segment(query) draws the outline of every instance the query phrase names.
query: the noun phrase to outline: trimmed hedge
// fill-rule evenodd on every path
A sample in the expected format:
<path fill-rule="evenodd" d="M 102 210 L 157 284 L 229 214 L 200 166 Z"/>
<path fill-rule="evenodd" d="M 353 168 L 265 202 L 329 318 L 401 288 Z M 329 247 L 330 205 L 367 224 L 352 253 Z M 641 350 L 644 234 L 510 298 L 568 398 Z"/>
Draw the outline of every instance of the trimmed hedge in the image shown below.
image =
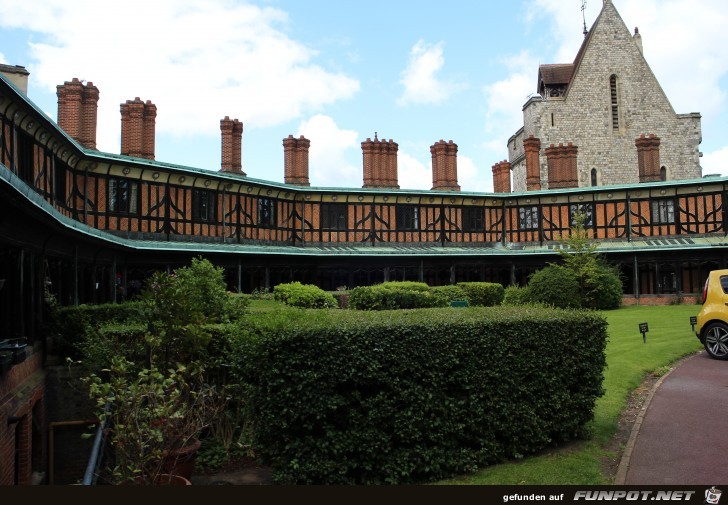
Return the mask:
<path fill-rule="evenodd" d="M 549 446 L 581 436 L 585 426 L 593 417 L 595 402 L 602 393 L 602 373 L 605 366 L 606 322 L 598 313 L 526 307 L 517 309 L 495 308 L 452 312 L 446 309 L 376 313 L 349 311 L 273 315 L 275 322 L 257 324 L 249 317 L 247 328 L 258 337 L 241 339 L 236 353 L 237 371 L 248 387 L 255 448 L 274 469 L 278 483 L 321 484 L 393 484 L 426 482 L 468 472 L 505 459 L 534 453 Z"/>
<path fill-rule="evenodd" d="M 445 285 L 431 288 L 431 292 L 437 296 L 442 297 L 449 303 L 453 301 L 464 301 L 468 299 L 464 290 L 460 286 L 454 285 Z"/>
<path fill-rule="evenodd" d="M 60 356 L 77 359 L 80 355 L 77 346 L 81 341 L 89 328 L 110 324 L 140 324 L 145 322 L 145 306 L 143 302 L 133 301 L 119 304 L 85 305 L 62 307 L 55 308 L 52 315 L 50 331 L 53 336 L 53 353 Z"/>
<path fill-rule="evenodd" d="M 531 304 L 531 294 L 528 287 L 510 286 L 504 289 L 504 297 L 502 303 L 505 306 L 521 306 Z"/>
<path fill-rule="evenodd" d="M 274 287 L 274 299 L 293 307 L 316 309 L 325 308 L 337 308 L 338 304 L 335 298 L 329 293 L 314 285 L 305 285 L 299 282 L 284 284 L 280 284 Z"/>
<path fill-rule="evenodd" d="M 481 282 L 462 282 L 457 284 L 465 293 L 471 306 L 476 306 L 489 307 L 501 305 L 504 297 L 504 289 L 502 284 Z"/>
<path fill-rule="evenodd" d="M 424 308 L 443 307 L 449 303 L 446 298 L 432 293 L 427 285 L 422 283 L 407 282 L 397 283 L 392 282 L 379 285 L 355 288 L 350 292 L 349 303 L 349 308 L 357 310 L 370 311 Z M 422 286 L 428 288 L 423 291 Z"/>

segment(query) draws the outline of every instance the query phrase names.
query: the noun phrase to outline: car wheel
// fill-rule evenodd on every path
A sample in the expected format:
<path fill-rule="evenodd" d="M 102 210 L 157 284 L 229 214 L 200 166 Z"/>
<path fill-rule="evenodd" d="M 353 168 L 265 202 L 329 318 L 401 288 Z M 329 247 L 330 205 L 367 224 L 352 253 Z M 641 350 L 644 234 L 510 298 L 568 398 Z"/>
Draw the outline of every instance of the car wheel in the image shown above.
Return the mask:
<path fill-rule="evenodd" d="M 728 325 L 721 323 L 711 323 L 706 329 L 705 333 L 704 346 L 707 352 L 712 358 L 722 360 L 728 360 Z"/>

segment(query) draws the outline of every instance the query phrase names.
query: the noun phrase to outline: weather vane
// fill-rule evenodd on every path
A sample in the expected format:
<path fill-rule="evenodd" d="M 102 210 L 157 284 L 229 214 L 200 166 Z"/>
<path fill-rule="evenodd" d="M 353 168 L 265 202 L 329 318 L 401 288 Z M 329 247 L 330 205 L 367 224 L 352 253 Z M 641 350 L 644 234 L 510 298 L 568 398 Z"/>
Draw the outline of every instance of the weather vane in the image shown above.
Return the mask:
<path fill-rule="evenodd" d="M 582 0 L 582 5 L 581 9 L 583 17 L 583 33 L 585 37 L 588 33 L 585 17 L 585 12 L 587 5 L 587 0 Z"/>

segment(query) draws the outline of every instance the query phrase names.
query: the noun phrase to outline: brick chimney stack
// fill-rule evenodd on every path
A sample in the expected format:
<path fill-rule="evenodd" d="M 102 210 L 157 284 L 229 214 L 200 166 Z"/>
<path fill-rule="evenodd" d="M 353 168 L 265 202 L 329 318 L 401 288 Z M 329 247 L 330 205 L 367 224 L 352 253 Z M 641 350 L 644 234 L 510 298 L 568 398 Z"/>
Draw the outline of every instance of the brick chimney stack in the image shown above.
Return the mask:
<path fill-rule="evenodd" d="M 90 82 L 84 84 L 77 78 L 73 78 L 71 82 L 67 81 L 62 85 L 57 85 L 58 107 L 58 125 L 70 136 L 87 149 L 96 149 L 97 118 L 97 111 L 99 96 L 99 89 Z"/>
<path fill-rule="evenodd" d="M 458 146 L 451 140 L 447 143 L 443 140 L 441 140 L 430 147 L 432 157 L 433 190 L 460 191 L 460 187 L 457 181 L 457 156 Z"/>
<path fill-rule="evenodd" d="M 309 177 L 309 157 L 310 141 L 303 136 L 301 136 L 297 139 L 290 135 L 285 139 L 283 139 L 284 153 L 284 183 L 301 186 L 310 186 Z"/>
<path fill-rule="evenodd" d="M 505 160 L 495 164 L 492 168 L 494 191 L 496 193 L 511 193 L 511 163 Z"/>
<path fill-rule="evenodd" d="M 660 171 L 660 148 L 661 140 L 653 134 L 647 136 L 643 134 L 635 141 L 638 153 L 639 178 L 640 182 L 653 182 L 661 180 Z"/>
<path fill-rule="evenodd" d="M 121 131 L 121 155 L 143 158 L 154 160 L 155 156 L 155 129 L 157 110 L 156 106 L 148 99 L 145 103 L 138 96 L 133 100 L 128 100 L 120 105 L 122 130 Z"/>
<path fill-rule="evenodd" d="M 243 123 L 236 119 L 232 120 L 227 116 L 220 121 L 220 126 L 222 138 L 221 145 L 221 172 L 232 173 L 242 175 L 246 175 L 242 170 L 242 145 Z"/>
<path fill-rule="evenodd" d="M 570 188 L 578 187 L 577 156 L 578 152 L 578 148 L 571 143 L 564 145 L 563 143 L 556 146 L 552 144 L 544 151 L 547 157 L 548 169 L 549 189 Z"/>
<path fill-rule="evenodd" d="M 368 139 L 362 143 L 363 161 L 363 170 L 364 188 L 385 188 L 398 189 L 398 163 L 397 159 L 398 151 L 398 144 L 393 141 L 384 139 L 380 141 L 375 133 L 375 140 Z"/>
<path fill-rule="evenodd" d="M 527 191 L 541 190 L 540 161 L 540 155 L 541 141 L 532 135 L 524 141 L 524 147 L 526 159 L 527 183 Z"/>

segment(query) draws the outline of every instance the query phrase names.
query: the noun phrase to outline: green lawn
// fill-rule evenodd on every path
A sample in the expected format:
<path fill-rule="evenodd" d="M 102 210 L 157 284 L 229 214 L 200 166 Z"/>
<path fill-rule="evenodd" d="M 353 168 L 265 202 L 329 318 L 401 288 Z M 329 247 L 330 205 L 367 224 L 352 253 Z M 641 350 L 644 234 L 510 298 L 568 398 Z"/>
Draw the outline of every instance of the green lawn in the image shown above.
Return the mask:
<path fill-rule="evenodd" d="M 630 392 L 637 387 L 648 373 L 669 365 L 683 357 L 698 351 L 701 347 L 690 327 L 689 318 L 699 312 L 699 305 L 679 305 L 662 307 L 632 307 L 604 313 L 609 325 L 609 341 L 607 347 L 607 368 L 604 374 L 605 394 L 597 403 L 591 429 L 592 434 L 589 440 L 577 443 L 565 450 L 557 450 L 543 455 L 489 467 L 476 474 L 440 482 L 439 484 L 572 485 L 598 485 L 611 483 L 601 470 L 604 458 L 617 456 L 609 453 L 606 448 L 617 429 L 617 421 Z M 638 327 L 643 322 L 650 324 L 645 345 Z"/>

